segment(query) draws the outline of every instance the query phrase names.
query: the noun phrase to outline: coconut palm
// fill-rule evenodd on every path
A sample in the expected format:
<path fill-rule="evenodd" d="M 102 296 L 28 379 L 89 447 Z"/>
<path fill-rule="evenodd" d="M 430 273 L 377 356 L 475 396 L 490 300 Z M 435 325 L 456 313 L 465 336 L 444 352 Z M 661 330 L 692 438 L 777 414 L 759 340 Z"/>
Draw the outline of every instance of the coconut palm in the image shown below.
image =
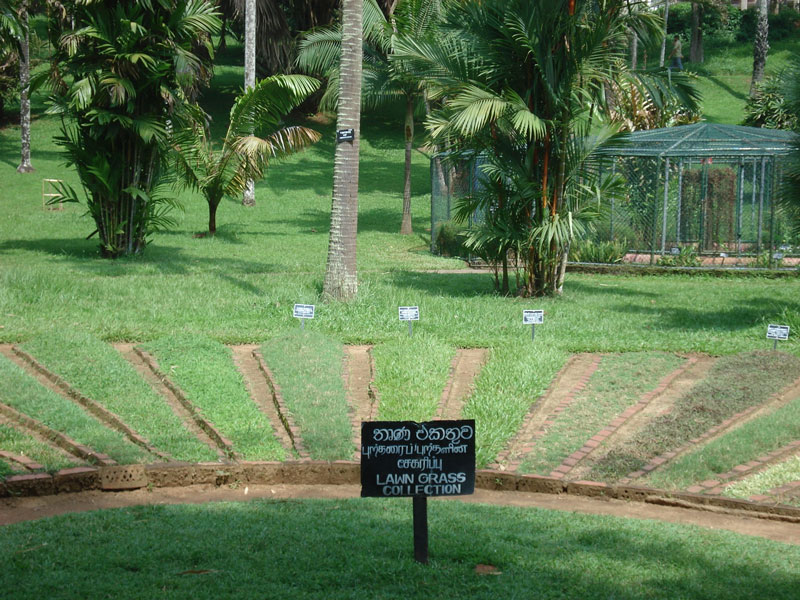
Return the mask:
<path fill-rule="evenodd" d="M 339 93 L 340 100 L 338 108 L 337 130 L 353 129 L 353 140 L 336 144 L 330 230 L 326 269 L 323 285 L 323 293 L 326 297 L 338 300 L 347 300 L 356 296 L 358 288 L 356 254 L 356 236 L 357 232 L 361 94 L 362 72 L 363 15 L 362 0 L 342 0 L 342 30 Z"/>
<path fill-rule="evenodd" d="M 220 22 L 211 3 L 205 0 L 142 0 L 138 2 L 112 2 L 105 0 L 77 0 L 68 7 L 74 26 L 55 19 L 51 26 L 54 51 L 49 82 L 53 91 L 51 111 L 62 116 L 62 130 L 57 142 L 63 149 L 69 165 L 75 165 L 85 192 L 88 212 L 94 218 L 103 256 L 113 257 L 142 251 L 152 230 L 170 223 L 166 214 L 175 199 L 162 189 L 166 181 L 171 129 L 180 129 L 183 121 L 189 118 L 187 95 L 210 67 L 211 47 L 210 36 L 218 30 Z M 61 189 L 64 200 L 77 202 L 81 199 L 75 190 L 67 186 Z M 205 52 L 195 53 L 199 41 Z"/>
<path fill-rule="evenodd" d="M 318 88 L 319 82 L 312 78 L 300 75 L 278 75 L 262 80 L 238 97 L 231 110 L 229 126 L 218 151 L 214 149 L 206 127 L 197 120 L 191 126 L 176 136 L 176 151 L 175 158 L 179 173 L 185 182 L 202 193 L 209 206 L 208 234 L 216 234 L 216 212 L 222 198 L 238 199 L 249 181 L 262 179 L 271 160 L 278 159 L 299 151 L 320 139 L 319 133 L 306 127 L 285 125 L 282 121 L 284 116 Z M 255 136 L 254 131 L 263 132 Z"/>
<path fill-rule="evenodd" d="M 375 107 L 399 99 L 403 101 L 405 107 L 404 130 L 405 153 L 403 185 L 403 200 L 400 233 L 406 235 L 412 234 L 411 207 L 411 161 L 414 138 L 414 116 L 416 108 L 422 105 L 424 96 L 422 81 L 398 62 L 392 60 L 396 41 L 407 38 L 418 41 L 433 39 L 441 16 L 442 0 L 401 0 L 392 6 L 389 17 L 385 16 L 375 0 L 365 0 L 363 21 L 364 53 L 362 102 L 365 107 Z M 329 82 L 321 103 L 322 109 L 334 109 L 338 103 L 339 57 L 341 50 L 341 30 L 338 26 L 312 31 L 299 43 L 298 66 L 305 71 L 326 77 Z"/>
<path fill-rule="evenodd" d="M 525 271 L 520 293 L 534 295 L 559 292 L 570 241 L 579 232 L 590 213 L 584 203 L 606 184 L 593 178 L 587 143 L 577 143 L 589 131 L 593 120 L 607 107 L 607 82 L 632 76 L 625 62 L 629 29 L 645 41 L 660 35 L 660 19 L 646 10 L 626 10 L 636 2 L 621 0 L 466 0 L 448 11 L 442 33 L 435 42 L 397 41 L 396 52 L 405 64 L 430 80 L 433 95 L 442 99 L 443 107 L 428 119 L 426 125 L 433 139 L 459 140 L 463 156 L 483 156 L 486 224 L 497 231 L 493 238 L 473 236 L 473 243 L 489 240 L 503 263 L 511 250 Z M 508 278 L 505 269 L 501 290 L 508 291 Z M 644 90 L 653 82 L 642 78 L 640 88 Z"/>

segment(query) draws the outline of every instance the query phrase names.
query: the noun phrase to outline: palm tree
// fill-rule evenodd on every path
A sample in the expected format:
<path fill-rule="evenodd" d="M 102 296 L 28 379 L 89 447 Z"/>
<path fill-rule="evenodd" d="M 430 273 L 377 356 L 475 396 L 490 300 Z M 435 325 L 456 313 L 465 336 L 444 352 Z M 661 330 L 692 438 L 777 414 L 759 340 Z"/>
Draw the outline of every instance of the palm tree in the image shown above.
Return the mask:
<path fill-rule="evenodd" d="M 156 2 L 109 2 L 102 0 L 80 0 L 69 7 L 74 26 L 58 20 L 52 23 L 54 53 L 49 82 L 53 91 L 51 111 L 62 116 L 61 134 L 57 139 L 70 165 L 76 167 L 84 190 L 89 214 L 93 217 L 101 243 L 101 254 L 110 257 L 141 252 L 153 230 L 169 223 L 166 213 L 176 202 L 165 186 L 172 130 L 180 130 L 182 123 L 190 117 L 186 97 L 208 69 L 213 51 L 209 37 L 220 28 L 214 6 L 205 0 L 160 0 Z M 61 190 L 64 200 L 77 202 L 81 199 L 74 189 L 64 185 Z M 199 40 L 206 53 L 201 56 L 194 52 Z"/>
<path fill-rule="evenodd" d="M 332 299 L 347 300 L 356 296 L 358 287 L 356 257 L 356 244 L 358 205 L 358 188 L 362 62 L 362 0 L 342 0 L 342 29 L 337 130 L 353 129 L 353 140 L 336 144 L 330 234 L 325 277 L 323 285 L 323 294 Z"/>
<path fill-rule="evenodd" d="M 22 173 L 29 173 L 34 171 L 31 161 L 30 116 L 30 36 L 28 21 L 28 0 L 21 0 L 18 8 L 19 22 L 22 28 L 22 34 L 19 39 L 20 109 L 21 157 L 17 172 Z"/>
<path fill-rule="evenodd" d="M 223 197 L 234 199 L 240 197 L 248 182 L 263 178 L 265 170 L 272 159 L 278 159 L 299 151 L 319 140 L 320 136 L 316 131 L 300 126 L 286 126 L 281 122 L 284 116 L 318 88 L 319 82 L 312 78 L 299 75 L 278 75 L 262 80 L 238 98 L 231 110 L 229 126 L 219 150 L 215 152 L 205 126 L 198 121 L 177 136 L 175 157 L 178 170 L 184 181 L 204 195 L 209 207 L 208 233 L 213 236 L 216 232 L 216 211 Z M 267 131 L 260 136 L 252 135 L 255 130 Z"/>
<path fill-rule="evenodd" d="M 402 215 L 400 233 L 406 235 L 413 234 L 411 215 L 411 162 L 414 139 L 414 116 L 416 108 L 423 104 L 425 90 L 420 79 L 411 74 L 401 63 L 393 60 L 395 43 L 406 38 L 420 42 L 434 37 L 441 15 L 442 0 L 401 0 L 387 7 L 390 17 L 386 17 L 375 0 L 364 0 L 363 32 L 365 45 L 365 53 L 362 101 L 365 107 L 375 107 L 401 98 L 405 106 L 404 131 L 405 148 Z M 299 44 L 298 65 L 304 71 L 327 77 L 329 84 L 322 101 L 322 109 L 334 109 L 338 100 L 338 68 L 341 49 L 341 28 L 333 27 L 310 32 Z"/>
<path fill-rule="evenodd" d="M 501 291 L 509 291 L 506 258 L 511 250 L 525 272 L 520 292 L 528 296 L 560 292 L 569 241 L 583 230 L 593 211 L 586 199 L 597 198 L 610 182 L 598 180 L 590 159 L 592 147 L 610 133 L 597 134 L 593 142 L 582 141 L 600 110 L 606 110 L 607 82 L 633 77 L 625 62 L 629 29 L 646 42 L 660 35 L 660 18 L 644 9 L 627 11 L 628 5 L 644 4 L 622 0 L 467 0 L 448 11 L 442 33 L 434 44 L 402 40 L 395 46 L 404 63 L 430 79 L 434 95 L 442 99 L 443 107 L 426 121 L 431 138 L 460 140 L 461 157 L 481 156 L 486 163 L 482 168 L 485 193 L 467 201 L 479 204 L 465 207 L 462 216 L 480 207 L 487 225 L 472 232 L 472 245 L 491 247 L 504 268 Z M 643 93 L 652 82 L 644 73 L 634 74 Z"/>
<path fill-rule="evenodd" d="M 244 88 L 246 92 L 254 87 L 256 78 L 256 61 L 255 57 L 256 37 L 256 0 L 246 0 L 244 13 L 245 15 L 245 49 L 244 72 Z M 255 206 L 255 196 L 254 181 L 251 179 L 247 179 L 243 192 L 242 204 L 246 206 Z"/>

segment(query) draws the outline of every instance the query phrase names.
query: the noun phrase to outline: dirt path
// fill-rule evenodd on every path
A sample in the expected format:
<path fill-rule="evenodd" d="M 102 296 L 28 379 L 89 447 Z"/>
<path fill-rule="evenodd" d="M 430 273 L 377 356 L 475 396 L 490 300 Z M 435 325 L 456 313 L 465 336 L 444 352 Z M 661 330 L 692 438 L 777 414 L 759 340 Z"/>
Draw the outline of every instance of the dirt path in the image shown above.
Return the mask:
<path fill-rule="evenodd" d="M 488 350 L 484 348 L 474 348 L 472 349 L 458 349 L 452 364 L 449 380 L 444 389 L 436 414 L 436 419 L 452 420 L 460 418 L 465 403 L 473 389 L 474 382 L 488 358 Z"/>
<path fill-rule="evenodd" d="M 357 461 L 360 457 L 361 439 L 361 421 L 374 421 L 378 413 L 378 401 L 372 390 L 374 375 L 370 345 L 346 345 L 345 350 L 344 366 L 343 373 L 347 400 L 352 410 L 351 415 L 354 445 L 354 457 Z"/>
<path fill-rule="evenodd" d="M 537 440 L 542 437 L 555 418 L 568 407 L 586 386 L 591 376 L 599 367 L 601 355 L 579 354 L 571 357 L 557 375 L 542 398 L 532 406 L 516 435 L 511 440 L 506 450 L 500 453 L 497 458 L 497 465 L 490 467 L 514 472 L 522 463 L 526 455 L 533 450 Z"/>
<path fill-rule="evenodd" d="M 44 497 L 9 498 L 0 500 L 0 525 L 38 519 L 66 513 L 141 505 L 194 504 L 219 501 L 246 501 L 261 498 L 281 499 L 312 498 L 335 499 L 360 497 L 360 487 L 353 485 L 330 486 L 277 484 L 239 487 L 194 486 L 174 488 L 157 488 L 151 491 L 144 489 L 126 492 L 107 492 L 95 491 Z M 502 492 L 477 489 L 474 495 L 447 499 L 432 499 L 432 501 L 452 501 L 568 511 L 585 514 L 607 515 L 625 518 L 648 519 L 733 531 L 742 534 L 761 537 L 792 544 L 800 544 L 800 523 L 790 523 L 690 509 L 568 495 L 556 495 L 520 492 Z"/>
<path fill-rule="evenodd" d="M 292 441 L 286 429 L 273 399 L 273 394 L 253 352 L 260 346 L 254 345 L 231 346 L 234 363 L 244 380 L 248 391 L 251 398 L 261 412 L 267 416 L 277 439 L 289 457 L 295 452 Z"/>
<path fill-rule="evenodd" d="M 171 409 L 178 417 L 186 428 L 196 437 L 215 452 L 221 460 L 227 457 L 224 452 L 211 438 L 198 423 L 194 416 L 174 393 L 135 350 L 133 344 L 114 344 L 115 349 L 134 367 L 139 374 L 161 398 L 163 398 Z"/>

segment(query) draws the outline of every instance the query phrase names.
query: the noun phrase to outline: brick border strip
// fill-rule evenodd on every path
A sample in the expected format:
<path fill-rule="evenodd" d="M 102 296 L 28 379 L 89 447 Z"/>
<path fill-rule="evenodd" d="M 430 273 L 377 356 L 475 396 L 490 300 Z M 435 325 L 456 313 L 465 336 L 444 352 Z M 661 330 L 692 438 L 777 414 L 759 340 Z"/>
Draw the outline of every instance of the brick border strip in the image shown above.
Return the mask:
<path fill-rule="evenodd" d="M 30 471 L 36 471 L 45 470 L 44 466 L 25 456 L 11 453 L 6 451 L 0 450 L 0 458 L 19 465 L 23 468 Z"/>
<path fill-rule="evenodd" d="M 751 496 L 749 500 L 760 503 L 765 502 L 774 502 L 778 498 L 782 497 L 785 494 L 790 494 L 800 497 L 800 479 L 769 490 L 766 494 Z"/>
<path fill-rule="evenodd" d="M 688 357 L 684 365 L 674 370 L 663 377 L 654 389 L 642 395 L 639 401 L 627 408 L 610 422 L 607 426 L 585 442 L 583 446 L 568 457 L 555 469 L 550 473 L 551 477 L 561 479 L 571 472 L 580 461 L 590 454 L 623 425 L 646 407 L 669 387 L 673 381 L 683 374 L 698 361 L 697 357 Z"/>
<path fill-rule="evenodd" d="M 784 396 L 793 388 L 800 385 L 800 376 L 792 382 L 771 396 L 764 402 L 746 409 L 729 417 L 720 423 L 712 427 L 699 436 L 690 440 L 676 449 L 657 456 L 639 470 L 630 473 L 624 478 L 620 479 L 619 483 L 624 484 L 648 474 L 664 464 L 695 447 L 703 444 L 711 438 L 728 430 L 739 424 L 754 413 L 763 409 L 775 400 Z M 787 399 L 784 404 L 792 401 Z"/>
<path fill-rule="evenodd" d="M 499 491 L 571 495 L 612 499 L 700 510 L 773 520 L 800 523 L 800 508 L 786 505 L 767 504 L 746 500 L 630 486 L 617 486 L 588 481 L 566 482 L 545 476 L 516 474 L 491 470 L 476 471 L 476 488 Z M 143 474 L 136 487 L 173 487 L 205 484 L 218 486 L 239 484 L 356 485 L 360 483 L 360 465 L 353 461 L 254 461 L 239 463 L 159 463 L 142 466 Z M 58 471 L 53 475 L 45 473 L 12 476 L 0 483 L 0 497 L 17 496 L 40 496 L 58 493 L 102 489 L 103 470 L 118 470 L 120 467 L 80 467 Z"/>
<path fill-rule="evenodd" d="M 71 455 L 84 460 L 94 461 L 102 465 L 116 465 L 117 463 L 106 454 L 100 453 L 89 447 L 79 443 L 65 434 L 51 428 L 39 421 L 3 403 L 0 403 L 0 414 L 9 420 L 43 437 Z"/>
<path fill-rule="evenodd" d="M 528 441 L 521 444 L 519 459 L 508 462 L 507 470 L 514 473 L 524 461 L 524 457 L 532 451 L 537 441 L 546 435 L 550 426 L 555 423 L 555 419 L 575 401 L 577 396 L 586 388 L 592 376 L 598 369 L 603 358 L 602 354 L 596 356 L 581 376 L 579 381 L 569 391 L 567 395 L 547 416 L 540 430 L 533 432 Z M 522 441 L 515 435 L 505 449 L 499 453 L 490 468 L 494 468 L 502 462 L 508 459 L 514 449 Z M 525 417 L 518 431 L 523 432 L 529 427 L 535 413 L 536 404 L 534 404 Z M 555 377 L 551 385 L 569 368 L 575 358 L 571 357 Z"/>
<path fill-rule="evenodd" d="M 704 481 L 697 485 L 687 488 L 686 492 L 697 493 L 709 493 L 717 495 L 721 493 L 725 487 L 735 482 L 760 471 L 774 464 L 789 458 L 800 451 L 800 440 L 797 440 L 744 464 L 735 466 L 728 472 L 717 475 L 716 479 Z"/>
<path fill-rule="evenodd" d="M 211 439 L 224 453 L 230 460 L 238 460 L 240 457 L 233 447 L 233 442 L 221 434 L 212 423 L 204 417 L 200 409 L 191 402 L 180 387 L 175 384 L 161 371 L 155 358 L 140 348 L 134 345 L 133 350 L 150 370 L 175 397 L 189 414 L 196 425 L 206 433 Z"/>
<path fill-rule="evenodd" d="M 38 373 L 44 377 L 59 390 L 61 394 L 71 399 L 96 418 L 109 427 L 121 433 L 130 441 L 163 460 L 171 460 L 172 456 L 159 450 L 127 424 L 118 416 L 97 402 L 85 396 L 71 386 L 58 375 L 50 371 L 31 355 L 16 346 L 12 346 L 12 352 Z"/>
<path fill-rule="evenodd" d="M 299 430 L 282 396 L 280 388 L 273 374 L 267 365 L 260 351 L 257 349 L 252 352 L 258 364 L 259 368 L 263 374 L 272 393 L 272 398 L 279 416 L 284 427 L 291 440 L 293 448 L 301 460 L 310 460 L 310 455 L 304 444 Z"/>

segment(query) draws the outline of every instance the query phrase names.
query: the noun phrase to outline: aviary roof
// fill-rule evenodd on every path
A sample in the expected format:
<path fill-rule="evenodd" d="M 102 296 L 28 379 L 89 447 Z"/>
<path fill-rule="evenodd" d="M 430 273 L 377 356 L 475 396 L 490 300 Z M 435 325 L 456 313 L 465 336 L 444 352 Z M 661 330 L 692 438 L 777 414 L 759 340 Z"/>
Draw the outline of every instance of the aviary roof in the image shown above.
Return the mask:
<path fill-rule="evenodd" d="M 789 154 L 799 138 L 795 133 L 781 130 L 709 123 L 695 124 L 632 132 L 620 140 L 614 141 L 599 150 L 599 154 L 609 156 L 690 158 L 695 157 L 756 157 Z"/>

